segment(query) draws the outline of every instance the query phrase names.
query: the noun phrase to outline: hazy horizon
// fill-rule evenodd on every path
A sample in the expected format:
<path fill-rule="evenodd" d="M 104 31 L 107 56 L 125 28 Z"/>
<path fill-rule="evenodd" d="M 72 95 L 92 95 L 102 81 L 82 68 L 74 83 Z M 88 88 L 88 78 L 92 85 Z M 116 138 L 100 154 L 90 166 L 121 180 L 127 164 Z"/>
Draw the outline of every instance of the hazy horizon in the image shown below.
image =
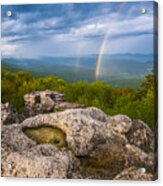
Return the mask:
<path fill-rule="evenodd" d="M 66 56 L 62 55 L 63 56 L 59 55 L 48 55 L 50 56 L 46 55 L 41 55 L 43 56 L 36 56 L 32 58 L 33 57 L 27 56 L 22 58 L 21 56 L 5 56 L 1 58 L 2 60 L 7 58 L 22 59 L 34 59 L 49 58 L 64 58 L 68 57 L 66 58 L 72 57 L 72 58 L 74 57 L 75 58 L 79 56 L 75 55 L 64 55 Z M 153 56 L 156 54 L 152 53 L 113 53 L 109 54 L 103 54 L 103 56 L 108 56 L 112 57 L 115 56 L 113 57 L 120 56 L 128 56 L 126 55 L 131 56 L 135 55 L 142 56 Z M 83 58 L 81 57 L 86 57 L 97 56 L 97 58 L 99 54 L 97 53 L 93 53 L 95 54 L 86 54 L 79 57 Z"/>

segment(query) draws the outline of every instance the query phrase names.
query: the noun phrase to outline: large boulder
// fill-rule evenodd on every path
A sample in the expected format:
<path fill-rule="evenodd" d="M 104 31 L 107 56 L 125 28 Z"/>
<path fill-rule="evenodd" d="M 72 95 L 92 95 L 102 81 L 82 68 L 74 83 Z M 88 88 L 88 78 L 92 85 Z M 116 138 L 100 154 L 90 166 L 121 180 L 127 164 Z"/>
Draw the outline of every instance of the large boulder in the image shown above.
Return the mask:
<path fill-rule="evenodd" d="M 80 109 L 74 109 L 48 114 L 41 114 L 27 119 L 22 122 L 21 125 L 16 124 L 2 127 L 2 176 L 43 177 L 68 178 L 110 179 L 119 179 L 128 178 L 140 180 L 155 180 L 155 169 L 154 171 L 155 163 L 154 148 L 149 148 L 147 152 L 144 146 L 149 140 L 153 143 L 154 137 L 153 132 L 148 128 L 146 124 L 143 124 L 144 129 L 149 131 L 150 135 L 147 135 L 147 141 L 139 143 L 137 138 L 131 139 L 130 131 L 132 134 L 134 129 L 138 130 L 134 125 L 137 123 L 124 115 L 108 116 L 97 108 L 91 107 L 92 108 Z M 129 172 L 125 171 L 130 169 L 134 166 L 134 171 L 139 173 L 139 170 L 143 168 L 145 172 L 138 176 L 132 177 Z M 11 169 L 7 170 L 6 164 L 11 163 Z"/>

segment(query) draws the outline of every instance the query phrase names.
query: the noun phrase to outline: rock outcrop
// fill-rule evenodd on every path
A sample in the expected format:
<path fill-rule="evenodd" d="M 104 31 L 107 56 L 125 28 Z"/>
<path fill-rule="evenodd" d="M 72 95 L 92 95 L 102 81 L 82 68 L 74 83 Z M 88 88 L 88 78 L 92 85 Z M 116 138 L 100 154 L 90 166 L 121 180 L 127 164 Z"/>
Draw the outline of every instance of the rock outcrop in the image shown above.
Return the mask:
<path fill-rule="evenodd" d="M 39 91 L 33 92 L 29 94 L 24 95 L 25 106 L 24 111 L 25 116 L 28 117 L 33 116 L 38 114 L 49 113 L 56 110 L 62 111 L 67 109 L 76 108 L 81 108 L 84 106 L 74 103 L 70 103 L 66 102 L 66 98 L 65 94 L 60 93 L 55 91 L 46 90 L 44 91 Z"/>
<path fill-rule="evenodd" d="M 140 121 L 133 121 L 128 117 L 123 115 L 109 116 L 107 115 L 97 108 L 92 107 L 88 108 L 72 109 L 54 113 L 46 114 L 42 114 L 26 119 L 20 124 L 7 125 L 2 127 L 2 176 L 35 177 L 71 178 L 104 179 L 120 179 L 143 180 L 153 180 L 156 178 L 155 169 L 154 134 L 146 124 Z M 32 104 L 37 102 L 39 100 L 40 105 L 40 98 L 37 99 L 35 95 Z M 8 171 L 6 164 L 12 164 Z M 46 133 L 51 127 L 53 131 Z M 56 133 L 58 129 L 60 132 Z"/>

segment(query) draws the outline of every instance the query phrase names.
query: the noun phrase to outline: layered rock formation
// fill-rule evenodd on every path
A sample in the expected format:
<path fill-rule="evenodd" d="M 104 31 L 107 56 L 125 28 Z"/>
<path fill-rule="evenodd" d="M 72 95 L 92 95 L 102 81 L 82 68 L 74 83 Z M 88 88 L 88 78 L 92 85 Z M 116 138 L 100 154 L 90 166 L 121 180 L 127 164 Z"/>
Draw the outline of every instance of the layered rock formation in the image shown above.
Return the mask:
<path fill-rule="evenodd" d="M 155 155 L 154 135 L 150 128 L 146 124 L 139 120 L 133 121 L 125 115 L 108 116 L 97 108 L 92 107 L 90 108 L 70 109 L 60 112 L 45 114 L 40 114 L 34 117 L 28 118 L 20 124 L 7 125 L 2 127 L 2 176 L 35 177 L 71 178 L 103 179 L 120 179 L 143 180 L 153 180 L 156 178 L 155 171 L 156 173 L 155 166 L 156 166 Z M 7 164 L 11 164 L 10 168 L 8 168 Z M 36 104 L 36 99 L 33 99 Z"/>
<path fill-rule="evenodd" d="M 39 114 L 53 112 L 51 111 L 57 110 L 62 111 L 67 109 L 76 108 L 80 108 L 84 106 L 74 103 L 70 103 L 66 102 L 66 98 L 65 94 L 60 93 L 55 91 L 46 90 L 44 91 L 39 91 L 33 92 L 29 94 L 24 95 L 25 106 L 24 111 L 25 116 L 28 117 L 33 116 Z"/>

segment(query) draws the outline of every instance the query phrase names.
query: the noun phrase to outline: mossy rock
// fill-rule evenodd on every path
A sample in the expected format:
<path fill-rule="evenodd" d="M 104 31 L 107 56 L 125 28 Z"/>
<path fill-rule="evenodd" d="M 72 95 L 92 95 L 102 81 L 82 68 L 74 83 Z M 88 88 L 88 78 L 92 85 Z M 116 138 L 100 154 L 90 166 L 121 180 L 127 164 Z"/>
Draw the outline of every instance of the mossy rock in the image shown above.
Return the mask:
<path fill-rule="evenodd" d="M 39 144 L 51 144 L 56 147 L 60 148 L 66 146 L 66 134 L 61 130 L 57 128 L 49 126 L 42 126 L 40 127 L 31 127 L 33 128 L 28 127 L 24 128 L 23 131 L 28 137 L 35 141 Z"/>

